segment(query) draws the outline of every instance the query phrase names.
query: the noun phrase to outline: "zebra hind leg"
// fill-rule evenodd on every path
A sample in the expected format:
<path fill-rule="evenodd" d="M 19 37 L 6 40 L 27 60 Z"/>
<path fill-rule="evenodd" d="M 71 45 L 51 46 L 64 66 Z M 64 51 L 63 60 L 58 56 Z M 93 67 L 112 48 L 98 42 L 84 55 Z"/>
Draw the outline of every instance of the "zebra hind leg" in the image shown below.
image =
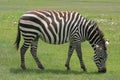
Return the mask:
<path fill-rule="evenodd" d="M 38 39 L 34 41 L 33 41 L 31 45 L 31 50 L 30 51 L 32 55 L 38 66 L 38 68 L 42 69 L 43 71 L 44 69 L 44 68 L 40 61 L 39 60 L 37 56 L 37 49 Z"/>
<path fill-rule="evenodd" d="M 21 68 L 24 70 L 26 70 L 25 61 L 25 54 L 28 48 L 29 47 L 25 47 L 24 44 L 23 45 L 20 50 L 21 58 Z"/>
<path fill-rule="evenodd" d="M 81 67 L 83 70 L 84 71 L 86 72 L 87 70 L 84 63 L 82 56 L 81 45 L 78 45 L 77 43 L 76 48 L 77 55 L 80 61 Z"/>
<path fill-rule="evenodd" d="M 70 70 L 70 66 L 69 65 L 71 56 L 72 56 L 74 48 L 73 49 L 72 45 L 70 45 L 68 51 L 68 55 L 65 66 L 67 69 L 68 70 Z"/>

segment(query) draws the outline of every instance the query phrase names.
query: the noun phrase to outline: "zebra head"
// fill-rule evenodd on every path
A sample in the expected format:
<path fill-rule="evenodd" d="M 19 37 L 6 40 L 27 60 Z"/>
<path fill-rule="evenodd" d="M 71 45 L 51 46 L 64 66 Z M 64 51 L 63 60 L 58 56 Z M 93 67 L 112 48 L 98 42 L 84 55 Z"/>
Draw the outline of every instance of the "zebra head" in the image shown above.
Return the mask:
<path fill-rule="evenodd" d="M 95 46 L 95 50 L 94 61 L 96 64 L 98 68 L 98 72 L 103 73 L 105 73 L 107 71 L 106 66 L 107 54 L 108 56 L 107 51 L 106 45 L 108 44 L 108 41 L 107 41 L 103 40 L 105 41 L 100 41 L 98 45 L 97 43 Z"/>

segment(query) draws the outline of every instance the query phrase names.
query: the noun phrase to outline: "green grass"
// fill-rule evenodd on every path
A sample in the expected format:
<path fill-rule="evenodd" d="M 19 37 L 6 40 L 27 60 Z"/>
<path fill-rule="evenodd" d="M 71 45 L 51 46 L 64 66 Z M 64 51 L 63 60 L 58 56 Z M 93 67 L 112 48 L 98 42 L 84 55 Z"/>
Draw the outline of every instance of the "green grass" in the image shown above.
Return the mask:
<path fill-rule="evenodd" d="M 120 14 L 120 0 L 0 0 L 0 80 L 119 80 L 120 78 L 120 49 L 119 51 L 120 45 Z M 91 19 L 96 21 L 101 29 L 105 35 L 105 37 L 109 39 L 110 43 L 108 47 L 108 52 L 109 54 L 107 64 L 107 73 L 103 74 L 98 74 L 97 72 L 97 68 L 93 61 L 93 51 L 88 42 L 84 42 L 82 45 L 83 56 L 88 72 L 86 73 L 83 72 L 79 65 L 79 61 L 75 52 L 74 53 L 72 57 L 70 65 L 72 70 L 67 72 L 64 66 L 66 60 L 68 48 L 69 43 L 61 45 L 50 45 L 45 43 L 40 40 L 39 42 L 38 55 L 45 68 L 45 72 L 38 69 L 28 49 L 26 56 L 26 65 L 28 69 L 25 71 L 21 70 L 19 66 L 20 62 L 20 55 L 18 50 L 18 53 L 15 49 L 13 44 L 15 40 L 17 32 L 17 22 L 20 16 L 27 11 L 34 9 L 44 9 L 68 11 L 77 11 L 81 13 L 84 16 Z"/>

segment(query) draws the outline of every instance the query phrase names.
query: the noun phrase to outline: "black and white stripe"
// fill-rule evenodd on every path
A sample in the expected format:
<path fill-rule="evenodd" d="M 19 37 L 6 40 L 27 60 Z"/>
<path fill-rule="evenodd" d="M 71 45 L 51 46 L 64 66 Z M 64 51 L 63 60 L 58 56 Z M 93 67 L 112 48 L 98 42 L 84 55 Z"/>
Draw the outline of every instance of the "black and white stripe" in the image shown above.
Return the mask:
<path fill-rule="evenodd" d="M 99 29 L 97 25 L 94 21 L 90 20 L 87 19 L 82 16 L 77 12 L 65 12 L 55 11 L 39 10 L 36 10 L 27 12 L 23 15 L 22 15 L 19 21 L 18 30 L 18 36 L 16 40 L 16 45 L 18 50 L 19 47 L 20 37 L 21 32 L 24 39 L 24 43 L 22 47 L 21 48 L 21 54 L 23 57 L 21 56 L 21 66 L 24 70 L 25 68 L 24 59 L 24 55 L 28 47 L 31 46 L 31 47 L 31 52 L 37 63 L 39 68 L 43 69 L 44 68 L 38 59 L 36 55 L 37 45 L 38 40 L 39 38 L 44 41 L 51 44 L 61 44 L 65 43 L 69 41 L 70 43 L 70 45 L 68 53 L 68 57 L 66 62 L 66 66 L 68 70 L 69 68 L 70 70 L 69 65 L 70 58 L 72 54 L 74 49 L 76 49 L 78 56 L 80 60 L 81 67 L 82 67 L 85 72 L 86 70 L 86 69 L 82 59 L 82 56 L 80 43 L 86 40 L 88 40 L 94 49 L 95 51 L 96 49 L 95 45 L 102 41 L 103 42 L 105 42 L 105 40 L 102 33 Z M 105 43 L 103 43 L 103 47 L 105 47 Z M 33 47 L 36 46 L 36 48 Z M 32 50 L 36 50 L 34 51 L 32 51 Z"/>
<path fill-rule="evenodd" d="M 77 30 L 77 27 L 75 26 L 81 25 L 77 23 L 81 20 L 79 19 L 82 18 L 79 14 L 80 13 L 74 12 L 64 12 L 48 11 L 31 11 L 33 12 L 28 12 L 21 17 L 20 20 L 19 27 L 22 32 L 23 36 L 25 33 L 25 32 L 29 32 L 28 31 L 34 35 L 31 35 L 32 37 L 37 34 L 37 36 L 40 36 L 42 40 L 48 43 L 53 44 L 61 44 L 66 42 L 70 40 L 70 35 L 73 35 L 75 31 L 76 28 Z M 25 39 L 27 39 L 26 37 Z M 71 33 L 73 34 L 70 34 Z"/>

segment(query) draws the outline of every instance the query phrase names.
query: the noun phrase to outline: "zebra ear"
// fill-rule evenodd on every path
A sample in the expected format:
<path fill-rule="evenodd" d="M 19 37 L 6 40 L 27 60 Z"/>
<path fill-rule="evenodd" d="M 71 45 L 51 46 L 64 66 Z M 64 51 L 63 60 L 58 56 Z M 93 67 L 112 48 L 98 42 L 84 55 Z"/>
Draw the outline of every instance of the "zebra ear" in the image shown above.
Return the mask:
<path fill-rule="evenodd" d="M 106 46 L 109 45 L 109 41 L 107 39 L 105 42 Z"/>

